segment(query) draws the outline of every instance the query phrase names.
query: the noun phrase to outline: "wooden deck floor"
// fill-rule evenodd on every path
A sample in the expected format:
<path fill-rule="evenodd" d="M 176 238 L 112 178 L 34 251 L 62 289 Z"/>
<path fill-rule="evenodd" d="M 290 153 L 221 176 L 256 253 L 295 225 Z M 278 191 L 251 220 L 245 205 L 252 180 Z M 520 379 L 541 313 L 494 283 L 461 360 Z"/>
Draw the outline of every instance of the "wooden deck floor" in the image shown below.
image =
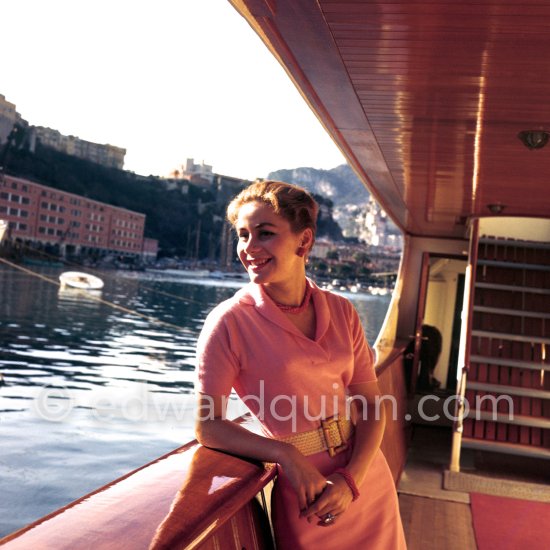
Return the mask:
<path fill-rule="evenodd" d="M 399 499 L 401 514 L 407 542 L 408 550 L 476 550 L 476 546 L 469 504 L 403 494 L 399 494 Z"/>
<path fill-rule="evenodd" d="M 461 465 L 476 481 L 450 484 L 457 490 L 443 489 L 443 473 L 448 466 L 450 456 L 451 432 L 450 427 L 414 425 L 412 429 L 412 439 L 408 453 L 407 462 L 398 487 L 401 514 L 409 550 L 477 550 L 472 520 L 469 491 L 484 492 L 517 498 L 548 501 L 547 486 L 549 479 L 547 463 L 508 456 L 499 456 L 467 450 L 462 452 Z"/>
<path fill-rule="evenodd" d="M 414 430 L 407 462 L 398 488 L 400 508 L 404 529 L 409 550 L 477 550 L 476 545 L 468 494 L 445 491 L 442 487 L 443 470 L 448 466 L 451 433 L 450 428 L 417 426 Z"/>

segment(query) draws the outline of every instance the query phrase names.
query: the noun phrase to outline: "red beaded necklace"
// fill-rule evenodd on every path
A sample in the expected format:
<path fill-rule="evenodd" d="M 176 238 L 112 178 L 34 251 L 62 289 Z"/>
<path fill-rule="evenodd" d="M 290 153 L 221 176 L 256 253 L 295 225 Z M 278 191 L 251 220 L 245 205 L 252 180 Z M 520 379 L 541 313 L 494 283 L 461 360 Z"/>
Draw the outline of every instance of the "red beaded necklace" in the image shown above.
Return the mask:
<path fill-rule="evenodd" d="M 279 309 L 285 313 L 296 314 L 301 313 L 306 310 L 310 302 L 312 294 L 312 290 L 310 285 L 306 281 L 306 288 L 304 296 L 302 303 L 298 306 L 293 306 L 289 305 L 281 304 L 273 300 L 276 305 Z"/>

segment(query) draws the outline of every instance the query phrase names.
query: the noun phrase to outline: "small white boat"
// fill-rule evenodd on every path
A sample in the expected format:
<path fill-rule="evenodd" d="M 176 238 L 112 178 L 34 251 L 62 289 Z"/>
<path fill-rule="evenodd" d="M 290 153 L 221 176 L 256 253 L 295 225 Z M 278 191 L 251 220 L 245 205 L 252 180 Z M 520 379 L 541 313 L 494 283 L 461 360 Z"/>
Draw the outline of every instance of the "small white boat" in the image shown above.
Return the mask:
<path fill-rule="evenodd" d="M 76 272 L 71 271 L 62 273 L 59 277 L 62 289 L 67 287 L 86 290 L 98 290 L 104 287 L 104 283 L 100 278 L 93 275 L 81 272 Z"/>

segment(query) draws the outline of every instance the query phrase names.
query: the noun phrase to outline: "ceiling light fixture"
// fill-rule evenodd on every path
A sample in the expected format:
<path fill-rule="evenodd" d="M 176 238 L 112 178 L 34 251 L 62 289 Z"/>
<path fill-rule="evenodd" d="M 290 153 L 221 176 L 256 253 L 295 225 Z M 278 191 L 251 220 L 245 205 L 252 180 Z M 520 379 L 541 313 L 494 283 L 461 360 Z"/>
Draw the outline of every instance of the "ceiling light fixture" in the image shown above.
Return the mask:
<path fill-rule="evenodd" d="M 497 215 L 502 213 L 502 212 L 506 207 L 507 206 L 500 203 L 494 203 L 492 204 L 488 204 L 487 207 L 491 213 Z"/>
<path fill-rule="evenodd" d="M 519 132 L 518 137 L 525 146 L 531 150 L 543 148 L 548 142 L 550 137 L 550 133 L 546 131 L 542 130 L 527 130 L 525 131 Z"/>

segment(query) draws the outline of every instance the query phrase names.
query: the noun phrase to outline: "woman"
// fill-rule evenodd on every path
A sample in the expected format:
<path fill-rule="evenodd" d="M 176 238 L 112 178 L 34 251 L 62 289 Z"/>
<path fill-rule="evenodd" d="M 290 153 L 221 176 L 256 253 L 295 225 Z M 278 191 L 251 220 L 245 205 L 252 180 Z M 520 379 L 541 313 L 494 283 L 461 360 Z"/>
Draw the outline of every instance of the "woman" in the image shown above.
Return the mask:
<path fill-rule="evenodd" d="M 253 184 L 241 192 L 228 206 L 228 218 L 238 234 L 238 255 L 250 278 L 251 283 L 214 309 L 207 318 L 198 343 L 198 373 L 199 411 L 196 430 L 198 439 L 203 445 L 278 465 L 278 475 L 273 496 L 272 511 L 278 549 L 323 548 L 371 548 L 377 550 L 405 548 L 395 489 L 388 466 L 379 448 L 384 429 L 385 416 L 376 399 L 379 395 L 372 353 L 366 342 L 360 321 L 351 303 L 342 297 L 319 289 L 305 274 L 306 257 L 314 244 L 318 206 L 308 193 L 299 187 L 279 182 L 267 181 Z M 265 431 L 265 437 L 254 434 L 225 419 L 227 399 L 232 387 L 259 419 Z"/>

